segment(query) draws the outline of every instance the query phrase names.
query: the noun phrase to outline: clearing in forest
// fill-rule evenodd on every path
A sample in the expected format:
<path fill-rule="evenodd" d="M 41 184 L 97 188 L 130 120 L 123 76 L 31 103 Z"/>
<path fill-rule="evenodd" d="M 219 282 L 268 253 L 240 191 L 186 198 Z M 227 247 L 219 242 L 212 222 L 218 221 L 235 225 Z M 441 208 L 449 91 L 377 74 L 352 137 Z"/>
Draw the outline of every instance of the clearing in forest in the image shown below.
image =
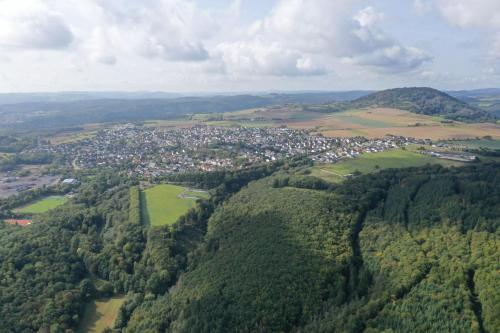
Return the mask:
<path fill-rule="evenodd" d="M 190 190 L 183 187 L 169 184 L 161 184 L 145 190 L 141 193 L 141 208 L 142 220 L 149 225 L 154 226 L 170 225 L 174 223 L 191 208 L 194 206 L 198 198 L 205 198 L 209 195 L 203 191 Z"/>
<path fill-rule="evenodd" d="M 35 214 L 44 213 L 61 205 L 67 202 L 68 198 L 65 196 L 49 196 L 27 205 L 19 208 L 15 210 L 16 213 Z"/>
<path fill-rule="evenodd" d="M 104 331 L 104 329 L 113 327 L 117 317 L 119 309 L 125 300 L 125 296 L 119 296 L 94 300 L 86 305 L 83 318 L 79 330 L 80 333 L 99 333 Z"/>

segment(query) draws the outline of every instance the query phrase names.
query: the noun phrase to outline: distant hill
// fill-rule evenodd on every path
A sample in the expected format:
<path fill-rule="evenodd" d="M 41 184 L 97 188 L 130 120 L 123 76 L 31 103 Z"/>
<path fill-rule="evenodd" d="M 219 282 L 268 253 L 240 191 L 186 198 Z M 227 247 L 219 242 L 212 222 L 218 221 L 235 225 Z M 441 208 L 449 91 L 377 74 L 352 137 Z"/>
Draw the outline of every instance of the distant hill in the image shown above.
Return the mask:
<path fill-rule="evenodd" d="M 478 98 L 494 96 L 500 96 L 500 88 L 483 88 L 485 89 L 463 90 L 446 91 L 446 93 L 461 100 L 464 98 Z"/>
<path fill-rule="evenodd" d="M 494 115 L 498 118 L 500 118 L 500 88 L 488 88 L 486 89 L 469 90 L 457 91 L 452 91 L 448 92 L 451 96 L 455 97 L 468 104 L 474 106 L 479 107 L 484 110 L 489 112 Z"/>
<path fill-rule="evenodd" d="M 56 101 L 10 103 L 16 99 L 11 98 L 9 103 L 2 104 L 2 99 L 7 100 L 4 96 L 0 96 L 0 128 L 27 130 L 36 129 L 50 129 L 68 126 L 76 126 L 91 123 L 98 123 L 132 121 L 141 121 L 155 119 L 172 119 L 195 113 L 211 113 L 228 112 L 261 107 L 290 104 L 318 104 L 351 100 L 370 93 L 362 91 L 351 91 L 349 92 L 323 92 L 287 94 L 276 93 L 260 95 L 229 95 L 165 98 L 135 98 L 141 94 L 118 95 L 121 98 L 110 98 L 90 99 L 86 98 L 97 95 L 62 94 L 48 95 Z M 29 95 L 22 97 L 28 100 L 37 97 Z M 82 98 L 79 100 L 66 100 L 66 98 Z M 117 96 L 112 94 L 104 96 Z"/>
<path fill-rule="evenodd" d="M 470 105 L 441 91 L 435 89 L 423 87 L 416 87 L 412 88 L 399 88 L 380 91 L 354 100 L 349 106 L 358 108 L 374 106 L 396 108 L 401 109 L 420 114 L 444 116 L 449 119 L 463 121 L 486 121 L 491 120 L 495 117 L 490 113 L 479 108 Z"/>
<path fill-rule="evenodd" d="M 374 91 L 356 90 L 350 91 L 288 91 L 240 93 L 229 92 L 213 93 L 172 93 L 168 92 L 140 91 L 133 92 L 113 91 L 96 92 L 90 91 L 46 92 L 20 93 L 0 93 L 0 105 L 32 103 L 56 103 L 99 100 L 134 100 L 157 99 L 194 98 L 205 98 L 234 97 L 246 95 L 250 95 L 256 97 L 267 97 L 272 100 L 288 101 L 296 103 L 317 103 L 335 101 L 349 101 L 372 93 Z"/>

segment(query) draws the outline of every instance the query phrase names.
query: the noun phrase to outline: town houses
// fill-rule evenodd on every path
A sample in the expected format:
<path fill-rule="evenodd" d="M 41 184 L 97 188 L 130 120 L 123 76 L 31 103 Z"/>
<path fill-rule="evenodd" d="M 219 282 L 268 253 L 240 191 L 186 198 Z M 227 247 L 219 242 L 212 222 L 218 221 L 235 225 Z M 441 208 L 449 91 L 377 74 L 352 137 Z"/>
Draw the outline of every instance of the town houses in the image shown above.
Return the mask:
<path fill-rule="evenodd" d="M 367 139 L 362 137 L 346 138 L 331 138 L 305 131 L 281 127 L 275 128 L 195 126 L 186 128 L 166 127 L 151 127 L 127 124 L 113 126 L 99 131 L 94 137 L 86 138 L 77 142 L 54 145 L 47 144 L 33 149 L 31 152 L 41 151 L 54 153 L 63 157 L 67 164 L 78 169 L 115 167 L 130 175 L 145 176 L 156 176 L 169 173 L 195 171 L 210 171 L 222 169 L 237 169 L 260 163 L 266 163 L 301 155 L 309 156 L 314 161 L 325 163 L 335 162 L 341 159 L 355 157 L 363 153 L 377 152 L 400 147 L 412 143 L 424 143 L 412 138 L 389 136 L 382 139 Z"/>

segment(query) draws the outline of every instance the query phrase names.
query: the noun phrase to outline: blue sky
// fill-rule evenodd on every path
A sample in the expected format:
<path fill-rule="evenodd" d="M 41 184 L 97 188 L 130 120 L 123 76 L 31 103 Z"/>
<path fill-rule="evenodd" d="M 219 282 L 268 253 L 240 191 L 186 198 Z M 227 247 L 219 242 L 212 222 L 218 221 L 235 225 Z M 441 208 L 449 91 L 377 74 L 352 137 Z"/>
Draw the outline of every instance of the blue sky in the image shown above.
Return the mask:
<path fill-rule="evenodd" d="M 0 91 L 141 90 L 192 92 L 286 90 L 328 90 L 379 89 L 401 86 L 430 86 L 443 89 L 467 89 L 500 86 L 500 0 L 187 0 L 0 0 Z"/>

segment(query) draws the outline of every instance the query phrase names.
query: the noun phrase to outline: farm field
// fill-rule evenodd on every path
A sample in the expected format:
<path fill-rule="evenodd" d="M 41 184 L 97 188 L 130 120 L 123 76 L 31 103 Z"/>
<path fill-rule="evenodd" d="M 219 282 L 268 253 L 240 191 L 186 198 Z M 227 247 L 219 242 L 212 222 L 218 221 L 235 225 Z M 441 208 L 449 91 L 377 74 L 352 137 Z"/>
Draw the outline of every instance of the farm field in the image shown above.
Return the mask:
<path fill-rule="evenodd" d="M 61 205 L 67 202 L 68 198 L 64 196 L 50 196 L 39 200 L 33 203 L 19 208 L 15 210 L 16 213 L 20 213 L 35 214 L 44 213 Z"/>
<path fill-rule="evenodd" d="M 209 195 L 205 192 L 190 190 L 179 186 L 168 184 L 163 184 L 152 187 L 141 192 L 141 212 L 143 221 L 151 226 L 155 226 L 170 225 L 174 223 L 193 206 L 198 198 L 205 198 Z"/>
<path fill-rule="evenodd" d="M 482 139 L 478 140 L 474 140 L 452 141 L 447 142 L 456 145 L 462 145 L 468 148 L 476 149 L 480 148 L 484 148 L 498 150 L 500 149 L 500 140 L 490 140 Z"/>
<path fill-rule="evenodd" d="M 460 165 L 460 162 L 449 161 L 407 150 L 390 150 L 384 152 L 363 154 L 356 158 L 344 160 L 334 164 L 322 165 L 317 165 L 312 168 L 312 175 L 334 182 L 339 182 L 345 179 L 348 175 L 358 171 L 364 174 L 375 172 L 382 169 L 411 167 L 416 166 L 422 166 L 428 164 L 440 164 L 445 166 Z"/>
<path fill-rule="evenodd" d="M 77 129 L 62 132 L 49 135 L 45 137 L 48 140 L 53 144 L 73 143 L 84 139 L 91 138 L 95 136 L 99 130 L 107 126 L 106 124 L 99 124 L 87 124 L 83 125 Z"/>
<path fill-rule="evenodd" d="M 108 327 L 112 328 L 117 317 L 119 309 L 125 300 L 125 296 L 114 296 L 116 297 L 94 300 L 86 305 L 82 321 L 78 333 L 100 333 Z"/>
<path fill-rule="evenodd" d="M 326 136 L 342 136 L 346 137 L 353 136 L 364 136 L 370 138 L 374 138 L 383 137 L 388 134 L 407 136 L 418 138 L 427 138 L 435 140 L 458 139 L 464 139 L 481 137 L 488 135 L 500 139 L 500 125 L 489 123 L 469 124 L 457 122 L 449 123 L 442 123 L 440 118 L 416 114 L 406 111 L 393 109 L 379 108 L 370 109 L 354 110 L 329 114 L 322 118 L 304 122 L 298 122 L 289 124 L 290 127 L 302 128 L 316 128 L 316 130 Z"/>
<path fill-rule="evenodd" d="M 294 122 L 309 121 L 324 117 L 324 114 L 316 112 L 302 110 L 301 108 L 288 106 L 284 107 L 277 107 L 250 109 L 223 113 L 219 115 L 220 120 L 216 121 L 210 121 L 207 115 L 195 115 L 191 118 L 194 120 L 203 121 L 204 124 L 215 126 L 234 126 L 257 127 L 273 127 L 287 125 Z"/>
<path fill-rule="evenodd" d="M 189 121 L 192 125 L 200 123 L 215 126 L 235 126 L 258 127 L 285 126 L 298 129 L 311 129 L 326 136 L 338 137 L 363 136 L 370 138 L 384 137 L 388 134 L 407 136 L 418 138 L 427 138 L 435 140 L 464 139 L 474 139 L 488 135 L 500 140 L 500 125 L 491 123 L 468 124 L 459 122 L 447 123 L 442 122 L 443 118 L 412 113 L 404 110 L 385 108 L 356 109 L 328 114 L 292 107 L 263 108 L 244 110 L 219 114 L 221 120 L 215 121 L 208 121 L 210 115 L 203 114 L 193 115 Z"/>

